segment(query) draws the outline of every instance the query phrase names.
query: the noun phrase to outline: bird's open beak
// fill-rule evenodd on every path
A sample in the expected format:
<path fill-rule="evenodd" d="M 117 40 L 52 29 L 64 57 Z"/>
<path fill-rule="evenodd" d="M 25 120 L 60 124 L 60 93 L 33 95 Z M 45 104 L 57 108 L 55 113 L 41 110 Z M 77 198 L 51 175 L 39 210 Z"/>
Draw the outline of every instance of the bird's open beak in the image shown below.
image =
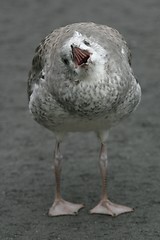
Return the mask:
<path fill-rule="evenodd" d="M 78 47 L 76 47 L 72 45 L 71 46 L 73 58 L 73 62 L 74 60 L 75 64 L 79 66 L 83 64 L 86 64 L 88 59 L 89 59 L 90 55 L 90 53 L 86 50 L 81 49 Z"/>

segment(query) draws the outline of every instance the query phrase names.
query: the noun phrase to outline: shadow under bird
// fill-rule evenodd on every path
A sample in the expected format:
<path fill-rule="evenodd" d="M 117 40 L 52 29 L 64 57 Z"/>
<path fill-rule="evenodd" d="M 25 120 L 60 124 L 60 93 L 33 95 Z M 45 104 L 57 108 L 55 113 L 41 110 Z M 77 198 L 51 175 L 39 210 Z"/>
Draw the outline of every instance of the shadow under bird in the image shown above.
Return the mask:
<path fill-rule="evenodd" d="M 60 189 L 60 180 L 62 160 L 60 145 L 65 134 L 69 132 L 81 132 L 94 131 L 100 140 L 101 146 L 99 160 L 99 164 L 102 181 L 102 192 L 99 203 L 89 213 L 107 214 L 112 216 L 116 216 L 123 213 L 132 212 L 132 208 L 116 204 L 109 200 L 106 189 L 107 169 L 107 140 L 108 130 L 132 113 L 136 108 L 140 101 L 141 97 L 141 89 L 133 74 L 131 66 L 131 55 L 129 50 L 125 41 L 118 31 L 107 26 L 93 23 L 75 23 L 55 30 L 44 39 L 37 48 L 32 62 L 32 66 L 29 74 L 28 85 L 29 109 L 35 120 L 42 125 L 54 132 L 56 139 L 54 155 L 55 193 L 55 198 L 53 204 L 49 210 L 49 216 L 68 215 L 75 215 L 83 206 L 83 204 L 77 204 L 66 201 L 62 197 Z"/>

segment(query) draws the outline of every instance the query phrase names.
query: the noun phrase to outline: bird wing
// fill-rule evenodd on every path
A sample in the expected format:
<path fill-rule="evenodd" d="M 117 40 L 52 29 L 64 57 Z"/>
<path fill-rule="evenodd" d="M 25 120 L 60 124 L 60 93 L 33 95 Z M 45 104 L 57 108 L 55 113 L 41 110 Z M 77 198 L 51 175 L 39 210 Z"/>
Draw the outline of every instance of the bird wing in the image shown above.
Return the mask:
<path fill-rule="evenodd" d="M 32 66 L 30 72 L 29 70 L 28 82 L 27 89 L 28 93 L 28 97 L 30 100 L 30 96 L 32 93 L 32 87 L 36 82 L 37 84 L 42 75 L 42 71 L 44 66 L 45 58 L 45 53 L 44 55 L 45 49 L 45 38 L 35 50 L 35 54 L 32 61 Z"/>
<path fill-rule="evenodd" d="M 31 69 L 29 72 L 27 88 L 28 96 L 29 100 L 32 93 L 33 86 L 36 82 L 38 85 L 39 80 L 45 76 L 43 76 L 44 72 L 43 70 L 45 66 L 45 65 L 47 62 L 48 56 L 50 49 L 54 47 L 55 46 L 53 46 L 56 41 L 58 33 L 59 33 L 59 29 L 57 29 L 48 35 L 43 39 L 35 50 L 35 54 L 33 58 L 32 63 Z"/>
<path fill-rule="evenodd" d="M 103 29 L 104 33 L 105 31 L 107 36 L 108 34 L 108 39 L 109 39 L 114 42 L 117 46 L 117 47 L 121 49 L 123 47 L 124 50 L 129 63 L 131 65 L 132 56 L 131 53 L 130 48 L 129 48 L 127 43 L 124 38 L 117 30 L 112 28 L 105 25 L 99 25 L 99 28 Z"/>

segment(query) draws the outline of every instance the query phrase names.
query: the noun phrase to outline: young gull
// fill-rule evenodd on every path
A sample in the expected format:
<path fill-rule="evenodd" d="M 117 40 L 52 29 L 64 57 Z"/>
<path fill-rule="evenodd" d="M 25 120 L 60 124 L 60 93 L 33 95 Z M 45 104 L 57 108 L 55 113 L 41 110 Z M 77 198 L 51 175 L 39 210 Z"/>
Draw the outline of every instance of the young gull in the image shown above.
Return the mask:
<path fill-rule="evenodd" d="M 66 133 L 78 131 L 81 132 L 94 131 L 100 140 L 101 146 L 99 160 L 99 164 L 102 181 L 102 192 L 100 200 L 97 206 L 92 209 L 89 213 L 109 214 L 107 215 L 116 216 L 120 214 L 133 211 L 132 208 L 112 203 L 108 198 L 106 189 L 107 167 L 107 135 L 109 129 L 118 123 L 129 115 L 135 110 L 141 99 L 141 89 L 133 74 L 131 66 L 131 54 L 125 41 L 118 31 L 107 26 L 90 23 L 75 23 L 55 30 L 44 39 L 36 49 L 29 75 L 28 84 L 29 109 L 35 120 L 39 123 L 55 133 L 56 139 L 54 155 L 55 193 L 55 200 L 49 211 L 49 216 L 68 215 L 75 215 L 83 206 L 83 204 L 77 204 L 66 201 L 62 198 L 60 188 L 60 180 L 62 160 L 60 145 Z"/>

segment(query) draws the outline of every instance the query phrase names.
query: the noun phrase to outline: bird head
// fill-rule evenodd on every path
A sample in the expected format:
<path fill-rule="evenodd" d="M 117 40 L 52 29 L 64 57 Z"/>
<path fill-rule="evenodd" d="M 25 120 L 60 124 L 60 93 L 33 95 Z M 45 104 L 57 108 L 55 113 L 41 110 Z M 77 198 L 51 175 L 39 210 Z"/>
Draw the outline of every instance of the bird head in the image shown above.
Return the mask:
<path fill-rule="evenodd" d="M 106 60 L 105 58 L 106 56 L 106 51 L 92 38 L 82 34 L 76 31 L 71 38 L 68 39 L 64 44 L 62 48 L 61 54 L 61 58 L 65 66 L 78 75 L 84 75 L 91 73 L 89 72 L 93 72 L 98 69 L 96 68 L 101 65 L 102 66 Z"/>

